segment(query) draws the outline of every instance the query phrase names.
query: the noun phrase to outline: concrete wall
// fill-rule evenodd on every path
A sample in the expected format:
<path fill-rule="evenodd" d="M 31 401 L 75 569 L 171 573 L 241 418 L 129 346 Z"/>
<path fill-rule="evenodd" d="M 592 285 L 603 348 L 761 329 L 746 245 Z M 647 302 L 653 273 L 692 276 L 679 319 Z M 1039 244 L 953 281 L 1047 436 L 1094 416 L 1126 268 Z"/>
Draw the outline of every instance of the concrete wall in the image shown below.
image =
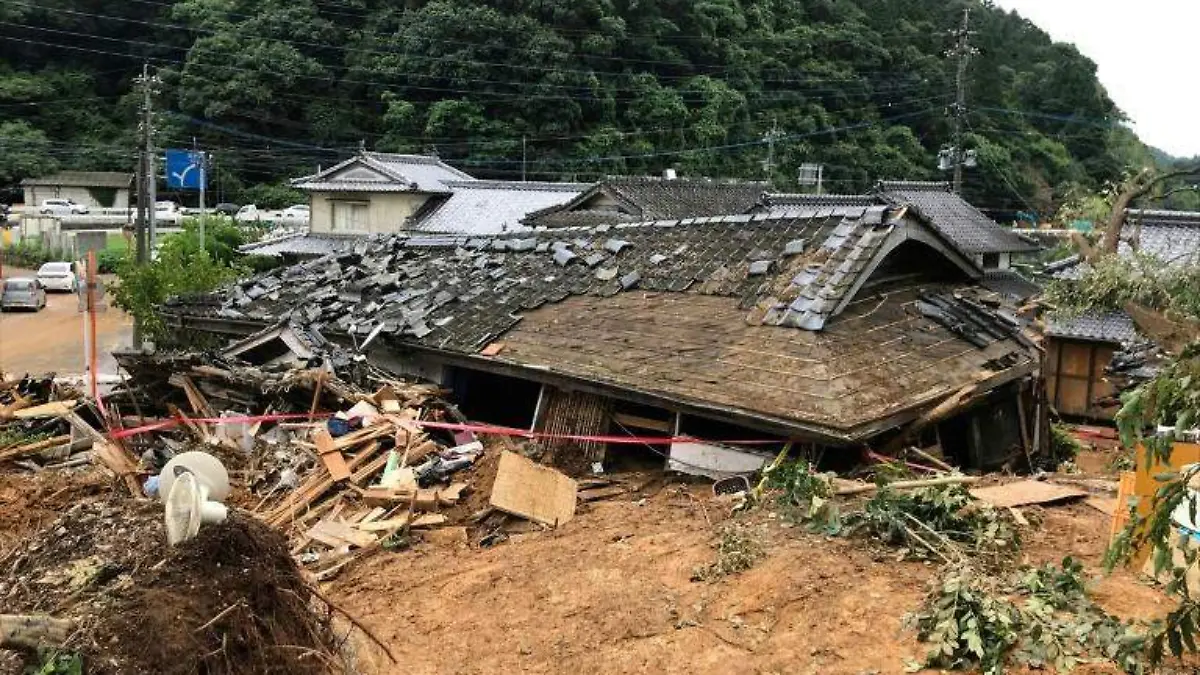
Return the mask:
<path fill-rule="evenodd" d="M 24 197 L 26 209 L 34 212 L 44 199 L 59 198 L 70 199 L 74 202 L 94 208 L 108 208 L 125 209 L 129 207 L 130 201 L 130 191 L 126 189 L 116 189 L 113 205 L 103 205 L 99 203 L 88 189 L 83 187 L 32 186 L 24 188 Z"/>
<path fill-rule="evenodd" d="M 311 211 L 310 230 L 315 233 L 356 234 L 393 233 L 403 230 L 407 220 L 429 199 L 429 195 L 410 193 L 323 193 L 311 193 Z M 362 204 L 366 206 L 366 228 L 355 230 L 334 229 L 334 205 L 338 202 Z"/>

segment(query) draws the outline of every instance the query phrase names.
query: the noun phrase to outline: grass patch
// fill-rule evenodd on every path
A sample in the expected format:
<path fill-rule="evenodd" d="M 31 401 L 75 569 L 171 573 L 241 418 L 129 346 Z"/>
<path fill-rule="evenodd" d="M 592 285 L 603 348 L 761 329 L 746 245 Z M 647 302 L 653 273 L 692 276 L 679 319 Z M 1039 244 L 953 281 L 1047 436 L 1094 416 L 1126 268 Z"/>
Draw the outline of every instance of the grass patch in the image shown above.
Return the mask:
<path fill-rule="evenodd" d="M 765 556 L 766 551 L 759 534 L 748 525 L 743 523 L 731 522 L 722 526 L 718 541 L 715 545 L 717 556 L 713 562 L 696 568 L 692 576 L 693 581 L 713 582 L 727 576 L 743 572 L 751 568 Z"/>

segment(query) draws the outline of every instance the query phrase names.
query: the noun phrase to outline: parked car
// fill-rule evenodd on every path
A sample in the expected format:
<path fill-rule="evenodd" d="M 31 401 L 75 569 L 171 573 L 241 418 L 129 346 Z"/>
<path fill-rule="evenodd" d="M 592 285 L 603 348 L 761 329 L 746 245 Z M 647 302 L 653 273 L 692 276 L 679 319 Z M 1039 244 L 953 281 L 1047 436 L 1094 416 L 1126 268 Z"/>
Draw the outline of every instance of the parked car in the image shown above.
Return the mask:
<path fill-rule="evenodd" d="M 0 311 L 8 311 L 18 309 L 29 309 L 35 311 L 39 311 L 45 307 L 47 302 L 45 290 L 36 278 L 22 277 L 15 277 L 3 281 L 3 288 L 0 292 Z"/>
<path fill-rule="evenodd" d="M 69 199 L 53 198 L 43 200 L 39 208 L 39 213 L 46 215 L 85 215 L 89 213 L 89 207 L 76 203 Z"/>
<path fill-rule="evenodd" d="M 283 210 L 280 215 L 280 220 L 291 223 L 300 223 L 307 224 L 310 219 L 310 207 L 307 205 L 293 205 Z"/>
<path fill-rule="evenodd" d="M 251 223 L 258 222 L 265 219 L 265 212 L 258 209 L 256 205 L 251 204 L 242 206 L 237 212 L 235 216 L 235 221 L 243 223 Z"/>
<path fill-rule="evenodd" d="M 60 291 L 73 293 L 78 290 L 78 280 L 72 263 L 66 262 L 49 262 L 41 266 L 37 272 L 37 279 L 47 291 Z"/>
<path fill-rule="evenodd" d="M 157 223 L 166 223 L 176 225 L 181 223 L 184 215 L 178 203 L 171 201 L 159 201 L 155 203 L 155 219 Z"/>
<path fill-rule="evenodd" d="M 219 203 L 213 208 L 218 213 L 227 216 L 232 217 L 236 216 L 239 210 L 239 206 L 232 203 Z"/>

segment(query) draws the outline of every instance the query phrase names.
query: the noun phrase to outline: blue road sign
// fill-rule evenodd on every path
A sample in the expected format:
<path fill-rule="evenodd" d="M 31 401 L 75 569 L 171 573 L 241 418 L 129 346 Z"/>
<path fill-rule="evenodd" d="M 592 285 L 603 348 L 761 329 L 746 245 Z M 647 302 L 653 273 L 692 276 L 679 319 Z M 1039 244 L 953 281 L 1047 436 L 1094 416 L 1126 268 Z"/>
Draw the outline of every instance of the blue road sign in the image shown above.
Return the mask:
<path fill-rule="evenodd" d="M 166 163 L 167 183 L 170 188 L 199 190 L 207 187 L 201 184 L 204 177 L 202 167 L 202 153 L 197 151 L 183 150 L 166 150 Z"/>

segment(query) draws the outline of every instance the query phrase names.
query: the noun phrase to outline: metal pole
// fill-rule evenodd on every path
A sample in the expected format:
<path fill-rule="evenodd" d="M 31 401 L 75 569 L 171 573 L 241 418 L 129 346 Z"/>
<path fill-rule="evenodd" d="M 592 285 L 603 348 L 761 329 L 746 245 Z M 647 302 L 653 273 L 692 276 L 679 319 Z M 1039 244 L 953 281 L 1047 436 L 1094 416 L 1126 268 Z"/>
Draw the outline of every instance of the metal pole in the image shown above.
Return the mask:
<path fill-rule="evenodd" d="M 206 168 L 206 160 L 205 153 L 199 152 L 199 204 L 200 215 L 199 228 L 199 242 L 201 251 L 205 251 L 205 237 L 206 217 L 205 212 Z"/>
<path fill-rule="evenodd" d="M 958 60 L 956 76 L 956 101 L 954 107 L 954 162 L 953 189 L 956 194 L 961 194 L 963 185 L 964 173 L 964 166 L 966 155 L 963 145 L 963 123 L 966 113 L 966 79 L 968 64 L 972 51 L 969 43 L 970 33 L 970 8 L 964 9 L 961 29 L 956 33 L 958 40 L 955 49 Z"/>

